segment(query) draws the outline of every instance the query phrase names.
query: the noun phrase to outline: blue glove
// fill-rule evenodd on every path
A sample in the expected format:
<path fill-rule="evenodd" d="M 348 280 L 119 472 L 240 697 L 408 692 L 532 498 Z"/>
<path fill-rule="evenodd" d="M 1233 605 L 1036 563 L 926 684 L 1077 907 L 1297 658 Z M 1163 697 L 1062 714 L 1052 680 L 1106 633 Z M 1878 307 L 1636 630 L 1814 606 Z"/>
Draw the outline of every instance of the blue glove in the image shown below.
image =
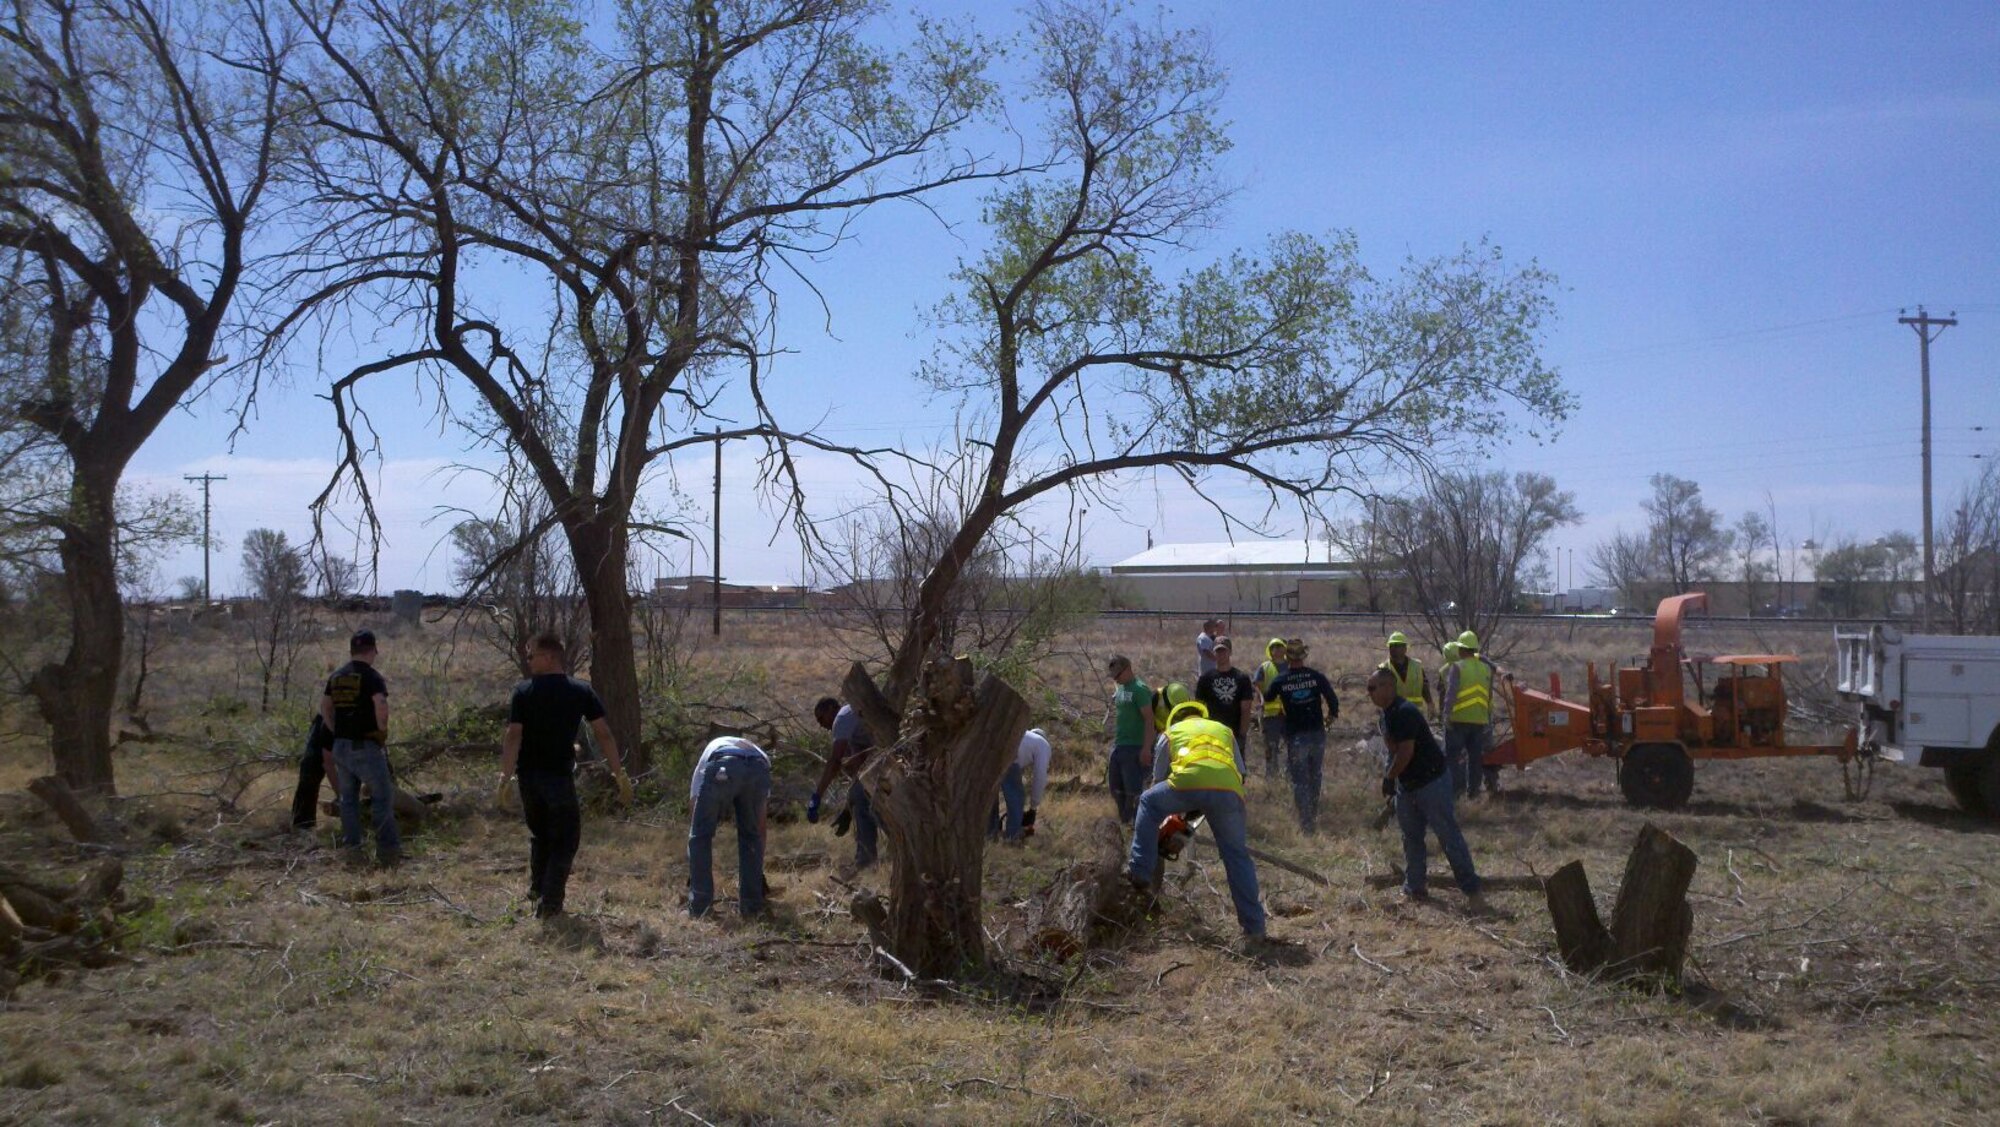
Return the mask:
<path fill-rule="evenodd" d="M 821 793 L 815 792 L 810 799 L 807 809 L 806 818 L 809 823 L 816 824 L 819 820 L 821 805 Z"/>

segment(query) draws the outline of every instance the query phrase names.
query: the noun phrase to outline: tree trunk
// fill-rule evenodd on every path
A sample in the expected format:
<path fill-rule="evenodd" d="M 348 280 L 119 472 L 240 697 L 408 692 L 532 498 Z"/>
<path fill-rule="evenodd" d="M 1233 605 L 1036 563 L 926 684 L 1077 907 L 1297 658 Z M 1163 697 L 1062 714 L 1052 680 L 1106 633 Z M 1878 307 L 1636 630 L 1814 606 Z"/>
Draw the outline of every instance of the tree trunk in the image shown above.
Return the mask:
<path fill-rule="evenodd" d="M 929 664 L 898 741 L 883 740 L 861 777 L 883 826 L 891 864 L 888 915 L 884 928 L 893 955 L 923 978 L 953 978 L 985 968 L 989 957 L 983 923 L 982 881 L 986 823 L 1007 766 L 1012 762 L 1028 720 L 1028 705 L 1008 684 L 989 674 L 975 686 L 971 663 L 962 658 Z M 857 665 L 849 676 L 849 700 L 874 695 L 864 671 Z"/>
<path fill-rule="evenodd" d="M 1565 865 L 1546 882 L 1545 890 L 1562 957 L 1571 970 L 1583 974 L 1603 973 L 1609 979 L 1638 979 L 1671 984 L 1679 981 L 1692 925 L 1692 911 L 1685 898 L 1698 861 L 1693 851 L 1649 822 L 1642 829 L 1630 854 L 1609 930 L 1601 923 L 1581 861 Z"/>
<path fill-rule="evenodd" d="M 111 727 L 121 663 L 125 616 L 117 586 L 115 493 L 116 469 L 111 469 L 109 483 L 94 483 L 92 469 L 80 462 L 72 476 L 72 509 L 59 546 L 64 592 L 70 612 L 69 646 L 63 661 L 44 665 L 30 678 L 29 687 L 50 730 L 51 759 L 56 774 L 72 789 L 83 794 L 115 794 Z"/>
<path fill-rule="evenodd" d="M 1685 898 L 1699 860 L 1691 849 L 1649 822 L 1642 828 L 1632 849 L 1614 908 L 1610 931 L 1615 947 L 1616 969 L 1621 976 L 1658 976 L 1670 981 L 1678 981 L 1692 928 L 1692 911 Z"/>
<path fill-rule="evenodd" d="M 631 603 L 627 577 L 627 536 L 622 523 L 608 529 L 598 524 L 584 524 L 566 528 L 591 620 L 592 636 L 590 681 L 605 705 L 607 721 L 619 746 L 623 764 L 633 775 L 648 769 L 647 749 L 641 743 L 642 720 Z"/>
<path fill-rule="evenodd" d="M 1562 960 L 1571 970 L 1583 974 L 1594 973 L 1610 959 L 1612 948 L 1611 936 L 1601 921 L 1582 861 L 1573 861 L 1559 868 L 1545 883 L 1545 892 Z"/>

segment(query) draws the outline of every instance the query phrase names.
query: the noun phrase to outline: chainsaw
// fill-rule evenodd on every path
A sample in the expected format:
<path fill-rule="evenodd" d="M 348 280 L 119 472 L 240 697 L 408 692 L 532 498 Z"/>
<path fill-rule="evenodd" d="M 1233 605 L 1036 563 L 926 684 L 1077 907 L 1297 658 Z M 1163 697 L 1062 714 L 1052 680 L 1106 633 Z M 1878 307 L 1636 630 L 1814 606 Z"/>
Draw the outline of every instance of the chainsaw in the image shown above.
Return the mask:
<path fill-rule="evenodd" d="M 1195 833 L 1205 819 L 1205 815 L 1198 810 L 1189 814 L 1172 813 L 1162 823 L 1159 830 L 1156 859 L 1150 882 L 1151 890 L 1157 894 L 1163 883 L 1166 862 L 1179 859 Z"/>

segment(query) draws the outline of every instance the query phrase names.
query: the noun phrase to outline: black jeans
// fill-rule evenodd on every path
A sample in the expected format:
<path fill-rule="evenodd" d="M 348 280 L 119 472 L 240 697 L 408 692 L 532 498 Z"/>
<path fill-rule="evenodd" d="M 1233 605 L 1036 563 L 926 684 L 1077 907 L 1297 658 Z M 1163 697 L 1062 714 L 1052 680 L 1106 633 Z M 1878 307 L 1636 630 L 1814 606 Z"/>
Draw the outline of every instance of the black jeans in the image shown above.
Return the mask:
<path fill-rule="evenodd" d="M 299 762 L 299 776 L 292 807 L 292 825 L 296 828 L 311 828 L 316 826 L 318 797 L 325 775 L 322 749 L 314 747 L 309 740 Z"/>
<path fill-rule="evenodd" d="M 538 914 L 547 915 L 563 910 L 567 883 L 580 842 L 580 808 L 573 777 L 569 772 L 520 771 L 518 779 L 525 818 L 531 833 L 530 894 L 540 898 Z"/>

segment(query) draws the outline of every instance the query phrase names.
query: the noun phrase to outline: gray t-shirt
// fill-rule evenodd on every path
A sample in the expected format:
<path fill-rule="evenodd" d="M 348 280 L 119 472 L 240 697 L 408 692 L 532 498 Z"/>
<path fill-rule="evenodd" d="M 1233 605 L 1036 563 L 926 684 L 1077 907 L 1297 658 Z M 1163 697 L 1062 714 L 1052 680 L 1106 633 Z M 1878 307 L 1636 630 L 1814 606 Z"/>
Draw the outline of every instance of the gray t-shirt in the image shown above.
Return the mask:
<path fill-rule="evenodd" d="M 1205 631 L 1198 635 L 1196 640 L 1197 656 L 1197 677 L 1216 670 L 1216 661 L 1214 655 L 1215 639 Z"/>

